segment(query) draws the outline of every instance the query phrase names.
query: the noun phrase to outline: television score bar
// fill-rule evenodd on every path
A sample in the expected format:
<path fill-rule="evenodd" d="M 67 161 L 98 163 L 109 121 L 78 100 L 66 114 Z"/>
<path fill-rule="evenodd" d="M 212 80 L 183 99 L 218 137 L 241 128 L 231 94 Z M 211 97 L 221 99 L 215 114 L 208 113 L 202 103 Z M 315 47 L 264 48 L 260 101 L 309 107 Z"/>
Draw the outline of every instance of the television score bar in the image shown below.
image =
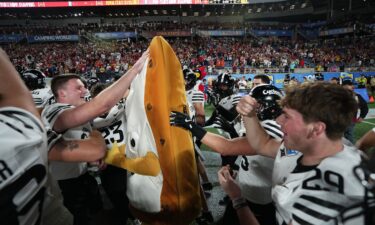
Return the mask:
<path fill-rule="evenodd" d="M 213 0 L 118 0 L 110 1 L 112 0 L 104 1 L 51 1 L 45 2 L 47 1 L 37 2 L 0 2 L 0 8 L 42 8 L 65 7 L 87 7 L 114 6 L 137 5 L 170 5 L 191 4 L 226 4 L 230 3 L 233 4 L 248 4 L 248 0 L 219 0 L 221 1 Z"/>

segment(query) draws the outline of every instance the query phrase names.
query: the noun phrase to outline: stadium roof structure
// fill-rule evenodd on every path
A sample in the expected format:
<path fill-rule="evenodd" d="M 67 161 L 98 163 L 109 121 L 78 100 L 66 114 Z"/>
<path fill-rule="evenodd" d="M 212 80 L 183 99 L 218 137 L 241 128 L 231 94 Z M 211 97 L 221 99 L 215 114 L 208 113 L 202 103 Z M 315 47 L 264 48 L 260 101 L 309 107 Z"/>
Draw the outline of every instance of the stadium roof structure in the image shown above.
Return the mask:
<path fill-rule="evenodd" d="M 83 1 L 46 0 L 34 2 L 30 2 L 30 0 L 18 0 L 17 4 L 6 1 L 0 1 L 0 19 L 54 19 L 78 17 L 132 18 L 137 17 L 151 17 L 174 16 L 180 17 L 237 16 L 243 16 L 244 20 L 250 21 L 265 20 L 276 20 L 286 22 L 302 22 L 318 20 L 326 20 L 338 16 L 350 14 L 367 14 L 373 17 L 375 13 L 375 0 L 127 0 L 105 1 L 93 1 L 89 0 Z M 58 7 L 45 7 L 49 4 L 56 3 L 65 5 Z M 174 4 L 177 2 L 182 4 Z"/>

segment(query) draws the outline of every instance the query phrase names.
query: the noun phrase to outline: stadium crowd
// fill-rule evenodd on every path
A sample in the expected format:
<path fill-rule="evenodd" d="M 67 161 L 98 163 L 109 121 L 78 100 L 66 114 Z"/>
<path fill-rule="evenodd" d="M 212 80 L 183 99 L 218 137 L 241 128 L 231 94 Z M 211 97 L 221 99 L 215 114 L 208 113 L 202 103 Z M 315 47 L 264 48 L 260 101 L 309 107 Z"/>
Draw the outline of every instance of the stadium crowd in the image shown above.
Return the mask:
<path fill-rule="evenodd" d="M 359 71 L 375 66 L 375 42 L 372 36 L 368 37 L 348 38 L 339 38 L 327 40 L 309 42 L 300 40 L 294 41 L 283 38 L 267 38 L 257 39 L 249 37 L 245 38 L 169 38 L 171 43 L 182 64 L 191 67 L 205 66 L 208 74 L 218 74 L 218 70 L 228 68 L 234 73 L 249 73 L 254 69 L 266 69 L 270 72 L 292 72 L 297 68 L 314 68 L 318 71 L 337 72 L 349 67 L 355 68 Z M 74 72 L 82 74 L 89 72 L 94 74 L 106 72 L 113 73 L 124 71 L 135 62 L 135 60 L 147 46 L 148 41 L 144 39 L 128 40 L 118 42 L 105 42 L 101 41 L 95 42 L 63 43 L 24 44 L 12 44 L 3 47 L 10 53 L 10 57 L 16 68 L 29 68 L 31 63 L 51 77 L 62 72 Z"/>
<path fill-rule="evenodd" d="M 182 74 L 185 80 L 186 99 L 183 112 L 171 111 L 169 125 L 189 131 L 193 136 L 195 155 L 193 171 L 197 170 L 197 185 L 201 204 L 196 224 L 212 224 L 213 218 L 206 200 L 210 195 L 213 185 L 206 173 L 199 147 L 203 143 L 222 156 L 222 167 L 218 172 L 218 179 L 227 196 L 222 201 L 226 206 L 221 224 L 363 224 L 374 221 L 373 210 L 370 218 L 364 214 L 373 208 L 374 196 L 373 175 L 362 156 L 367 147 L 373 145 L 370 132 L 356 143 L 345 132 L 352 132 L 355 123 L 363 120 L 368 111 L 367 104 L 355 93 L 352 80 L 342 80 L 341 84 L 323 81 L 318 72 L 313 83 L 310 79 L 300 86 L 292 77 L 284 80 L 286 85 L 283 91 L 272 85 L 267 74 L 257 74 L 252 81 L 242 78 L 235 82 L 230 73 L 246 74 L 257 68 L 273 72 L 293 73 L 297 68 L 313 68 L 317 71 L 342 71 L 350 66 L 361 70 L 375 66 L 375 41 L 373 36 L 345 37 L 308 41 L 302 38 L 273 37 L 257 38 L 251 36 L 214 38 L 197 37 L 167 38 L 183 68 Z M 129 134 L 127 124 L 135 118 L 127 118 L 127 101 L 139 91 L 145 91 L 141 81 L 129 88 L 135 78 L 153 66 L 152 60 L 145 64 L 150 57 L 149 40 L 140 37 L 118 41 L 103 41 L 93 38 L 89 33 L 134 30 L 140 28 L 126 25 L 97 26 L 90 24 L 81 26 L 70 26 L 70 30 L 59 27 L 21 29 L 21 33 L 29 35 L 40 34 L 50 35 L 79 34 L 83 37 L 79 42 L 49 43 L 36 44 L 16 43 L 4 45 L 0 53 L 0 78 L 5 80 L 0 85 L 0 125 L 3 133 L 0 137 L 5 149 L 0 154 L 1 176 L 0 195 L 9 197 L 0 202 L 0 213 L 9 224 L 49 224 L 57 218 L 53 224 L 78 225 L 93 225 L 103 206 L 97 180 L 98 176 L 113 206 L 113 211 L 107 222 L 114 225 L 137 221 L 137 212 L 129 209 L 128 202 L 146 200 L 150 193 L 146 193 L 140 198 L 129 193 L 126 182 L 139 175 L 131 170 L 151 171 L 153 164 L 138 167 L 121 153 L 113 153 L 113 149 L 125 148 Z M 203 72 L 219 75 L 211 87 L 218 93 L 218 101 L 210 118 L 206 121 L 204 107 L 208 84 L 196 81 Z M 148 23 L 139 30 L 152 31 L 160 29 L 192 29 L 191 25 L 169 23 Z M 216 29 L 237 28 L 242 25 L 194 24 L 194 28 Z M 208 132 L 204 127 L 210 124 L 223 132 L 223 136 Z M 252 28 L 275 29 L 273 25 L 254 24 Z M 373 81 L 361 77 L 359 84 L 365 86 Z M 9 27 L 2 32 L 13 35 L 17 29 Z M 131 147 L 137 146 L 138 137 L 130 140 Z M 284 30 L 295 29 L 287 25 L 275 27 Z M 45 82 L 45 75 L 52 78 L 50 87 Z M 97 77 L 103 81 L 90 83 L 90 79 Z M 171 209 L 162 205 L 159 210 L 166 212 Z M 161 179 L 144 185 L 158 185 Z M 240 165 L 236 165 L 237 156 L 241 157 Z M 29 197 L 20 198 L 26 191 Z M 34 154 L 23 151 L 30 148 Z M 149 103 L 147 111 L 154 107 Z M 39 207 L 30 207 L 31 202 Z M 164 180 L 171 174 L 165 173 Z M 159 141 L 164 146 L 164 138 Z"/>

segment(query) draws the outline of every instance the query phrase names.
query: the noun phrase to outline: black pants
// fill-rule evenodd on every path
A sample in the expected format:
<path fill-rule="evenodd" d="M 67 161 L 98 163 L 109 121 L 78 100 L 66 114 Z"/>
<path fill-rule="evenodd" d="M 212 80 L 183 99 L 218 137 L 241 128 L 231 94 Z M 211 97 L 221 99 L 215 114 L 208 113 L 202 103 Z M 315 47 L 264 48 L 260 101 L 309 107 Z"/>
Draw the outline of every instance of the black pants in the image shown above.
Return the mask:
<path fill-rule="evenodd" d="M 247 201 L 249 207 L 252 211 L 258 221 L 260 225 L 277 225 L 275 213 L 275 208 L 273 204 L 274 203 L 270 203 L 265 205 L 257 204 Z M 233 208 L 232 203 L 233 202 L 229 201 L 226 207 L 222 220 L 222 225 L 240 225 L 240 222 L 238 218 L 236 210 Z"/>
<path fill-rule="evenodd" d="M 93 223 L 93 218 L 98 211 L 102 209 L 102 202 L 100 194 L 98 185 L 94 177 L 86 173 L 78 177 L 70 179 L 63 180 L 59 180 L 58 184 L 62 192 L 64 200 L 63 202 L 67 209 L 71 212 L 74 217 L 74 225 L 89 225 Z"/>
<path fill-rule="evenodd" d="M 129 217 L 132 218 L 128 205 L 129 205 L 129 201 L 126 195 L 127 181 L 127 172 L 126 170 L 109 165 L 107 165 L 107 168 L 102 171 L 100 177 L 102 182 L 102 186 L 106 193 L 113 206 L 113 210 L 112 212 L 110 224 L 113 225 L 122 225 L 126 224 Z"/>

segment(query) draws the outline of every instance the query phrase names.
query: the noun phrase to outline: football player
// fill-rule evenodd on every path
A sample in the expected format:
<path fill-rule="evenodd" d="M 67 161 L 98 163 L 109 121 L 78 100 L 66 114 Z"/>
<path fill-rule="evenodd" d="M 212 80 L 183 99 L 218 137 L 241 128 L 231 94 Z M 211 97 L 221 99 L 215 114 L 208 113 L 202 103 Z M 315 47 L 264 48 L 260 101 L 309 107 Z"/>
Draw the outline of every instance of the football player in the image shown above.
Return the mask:
<path fill-rule="evenodd" d="M 117 81 L 103 91 L 89 102 L 84 101 L 87 90 L 79 76 L 73 74 L 56 76 L 51 82 L 51 88 L 57 103 L 49 105 L 43 110 L 42 115 L 43 120 L 46 126 L 58 134 L 62 134 L 64 139 L 73 140 L 87 139 L 92 129 L 89 121 L 103 114 L 108 111 L 117 103 L 118 103 L 134 78 L 141 70 L 148 55 L 148 51 L 146 51 L 130 70 Z M 97 210 L 100 205 L 100 196 L 97 187 L 96 180 L 87 173 L 87 163 L 77 160 L 77 163 L 67 162 L 51 162 L 51 169 L 52 175 L 57 179 L 64 198 L 64 203 L 74 216 L 75 224 L 85 225 L 89 223 L 92 218 L 92 210 Z M 95 148 L 103 148 L 100 145 Z"/>
<path fill-rule="evenodd" d="M 189 113 L 192 117 L 192 121 L 200 126 L 204 126 L 205 122 L 204 99 L 204 93 L 194 88 L 196 85 L 197 77 L 195 73 L 190 69 L 184 69 L 183 72 L 185 83 L 185 87 L 187 100 L 189 107 Z M 204 157 L 201 157 L 200 149 L 199 148 L 201 144 L 199 140 L 194 140 L 195 149 L 196 153 L 196 158 L 199 175 L 201 176 L 202 180 L 201 189 L 210 190 L 213 188 L 211 183 L 208 178 L 207 173 L 202 161 Z M 202 206 L 203 210 L 202 215 L 198 220 L 198 223 L 213 222 L 213 217 L 208 207 L 205 194 L 206 196 L 210 193 L 205 193 L 201 190 L 202 198 L 203 198 L 202 202 Z"/>
<path fill-rule="evenodd" d="M 132 217 L 128 207 L 129 201 L 126 194 L 127 180 L 127 172 L 125 169 L 116 167 L 111 165 L 106 165 L 106 167 L 100 171 L 101 184 L 110 200 L 113 206 L 114 213 L 111 219 L 114 224 L 126 224 L 128 220 L 128 217 Z M 93 124 L 93 128 L 98 129 L 102 134 L 107 146 L 107 149 L 111 149 L 116 141 L 118 146 L 125 146 L 126 138 L 126 126 L 125 103 L 128 90 L 119 102 L 106 113 L 94 119 Z M 104 90 L 109 84 L 95 84 L 91 89 L 91 96 L 94 97 Z"/>
<path fill-rule="evenodd" d="M 363 224 L 365 218 L 357 217 L 342 212 L 349 206 L 358 205 L 363 208 L 365 191 L 361 184 L 353 175 L 353 169 L 362 161 L 359 152 L 354 146 L 345 145 L 342 140 L 343 135 L 346 128 L 356 114 L 357 104 L 351 93 L 338 85 L 321 82 L 297 86 L 293 89 L 287 90 L 286 97 L 281 100 L 282 113 L 276 120 L 284 134 L 282 141 L 271 138 L 261 126 L 258 119 L 255 115 L 258 108 L 258 103 L 254 97 L 246 96 L 241 99 L 237 106 L 237 110 L 244 118 L 246 130 L 246 137 L 254 153 L 275 158 L 272 181 L 272 198 L 276 206 L 276 217 L 279 224 Z M 223 168 L 218 174 L 221 185 L 231 198 L 238 215 L 245 224 L 250 224 L 255 221 L 251 211 L 244 207 L 241 191 L 233 179 L 228 168 Z"/>
<path fill-rule="evenodd" d="M 23 71 L 21 75 L 22 78 L 24 82 L 31 92 L 33 100 L 36 106 L 39 110 L 41 112 L 42 110 L 46 105 L 53 97 L 52 91 L 51 90 L 46 84 L 45 80 L 46 76 L 45 75 L 42 71 L 34 69 L 28 69 L 30 70 Z"/>
<path fill-rule="evenodd" d="M 232 139 L 226 139 L 222 136 L 207 132 L 200 128 L 201 132 L 197 132 L 191 128 L 193 135 L 205 134 L 202 138 L 202 142 L 215 151 L 223 155 L 243 155 L 239 171 L 239 182 L 244 196 L 246 200 L 246 204 L 254 211 L 260 224 L 276 224 L 275 216 L 275 209 L 272 202 L 271 195 L 273 159 L 262 156 L 246 156 L 247 152 L 251 152 L 251 148 L 245 136 Z M 260 106 L 257 111 L 257 116 L 261 122 L 262 127 L 264 127 L 269 135 L 277 140 L 281 140 L 283 135 L 278 124 L 274 120 L 281 114 L 281 109 L 278 103 L 282 96 L 281 91 L 272 85 L 262 84 L 258 84 L 251 91 L 250 95 L 257 100 Z M 222 224 L 240 224 L 235 211 L 232 206 L 232 204 L 228 204 L 222 219 Z M 187 127 L 183 123 L 187 116 L 177 115 L 171 121 L 172 125 Z M 232 126 L 229 124 L 221 121 L 224 127 Z M 194 128 L 199 130 L 199 127 Z"/>
<path fill-rule="evenodd" d="M 47 139 L 46 132 L 40 120 L 39 114 L 32 100 L 30 93 L 19 77 L 17 72 L 12 65 L 4 51 L 0 49 L 0 77 L 2 81 L 0 85 L 0 137 L 1 141 L 0 162 L 0 194 L 1 198 L 0 203 L 0 212 L 2 220 L 5 224 L 27 224 L 31 225 L 50 224 L 68 225 L 72 224 L 72 219 L 71 215 L 63 206 L 59 195 L 59 191 L 54 188 L 53 181 L 49 176 L 47 157 Z"/>
<path fill-rule="evenodd" d="M 207 121 L 205 125 L 207 126 L 214 125 L 218 117 L 221 117 L 229 122 L 234 126 L 238 114 L 235 109 L 235 106 L 239 100 L 243 96 L 240 94 L 233 94 L 234 81 L 229 73 L 223 73 L 218 76 L 215 82 L 216 91 L 220 94 L 221 99 L 213 112 L 211 116 Z M 222 161 L 222 166 L 229 165 L 234 169 L 238 170 L 238 166 L 234 164 L 238 156 L 225 156 L 221 155 Z M 240 128 L 239 125 L 241 123 L 237 123 L 237 132 L 226 132 L 223 130 L 218 130 L 221 132 L 228 138 L 234 138 L 238 137 L 238 132 Z"/>

